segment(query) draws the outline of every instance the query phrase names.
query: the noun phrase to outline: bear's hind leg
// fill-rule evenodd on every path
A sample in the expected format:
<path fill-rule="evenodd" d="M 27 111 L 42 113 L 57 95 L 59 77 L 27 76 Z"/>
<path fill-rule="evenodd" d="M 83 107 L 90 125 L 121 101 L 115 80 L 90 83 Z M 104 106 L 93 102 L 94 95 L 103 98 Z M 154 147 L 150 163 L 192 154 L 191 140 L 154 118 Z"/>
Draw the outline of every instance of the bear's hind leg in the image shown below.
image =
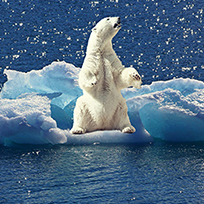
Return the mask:
<path fill-rule="evenodd" d="M 75 134 L 85 134 L 83 133 L 87 132 L 91 131 L 94 126 L 95 126 L 93 118 L 91 116 L 88 104 L 82 100 L 80 99 L 77 100 L 76 106 L 74 110 L 74 123 L 72 129 L 71 128 L 70 133 Z"/>
<path fill-rule="evenodd" d="M 121 130 L 121 132 L 126 133 L 134 133 L 136 131 L 134 127 L 131 125 L 127 112 L 127 107 L 126 103 L 119 103 L 118 108 L 117 108 L 115 113 L 114 116 L 115 120 L 117 124 L 116 125 L 117 129 Z"/>

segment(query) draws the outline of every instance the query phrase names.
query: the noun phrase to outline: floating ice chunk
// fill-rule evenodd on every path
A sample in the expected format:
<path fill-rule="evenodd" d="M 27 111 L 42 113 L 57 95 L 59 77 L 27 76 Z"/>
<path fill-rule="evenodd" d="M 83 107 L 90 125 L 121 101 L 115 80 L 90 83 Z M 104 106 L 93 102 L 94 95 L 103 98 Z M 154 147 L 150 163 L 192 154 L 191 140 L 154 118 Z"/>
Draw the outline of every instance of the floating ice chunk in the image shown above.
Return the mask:
<path fill-rule="evenodd" d="M 3 143 L 8 140 L 19 143 L 39 144 L 46 143 L 50 143 L 50 140 L 46 139 L 47 133 L 52 128 L 57 128 L 57 124 L 55 120 L 51 118 L 51 113 L 50 106 L 51 100 L 46 96 L 41 96 L 35 93 L 25 94 L 16 99 L 0 99 L 0 142 Z"/>
<path fill-rule="evenodd" d="M 53 63 L 45 67 L 41 70 L 33 70 L 29 72 L 25 73 L 13 70 L 4 70 L 4 72 L 7 76 L 8 80 L 5 84 L 0 94 L 0 98 L 15 99 L 20 95 L 24 93 L 29 93 L 33 92 L 42 93 L 55 93 L 57 92 L 62 94 L 61 96 L 52 100 L 52 103 L 60 107 L 64 107 L 72 100 L 82 94 L 82 92 L 77 83 L 78 75 L 80 69 L 75 67 L 71 64 L 64 62 L 53 62 Z"/>
<path fill-rule="evenodd" d="M 158 138 L 169 141 L 204 141 L 204 89 L 194 89 L 195 92 L 191 93 L 190 89 L 188 90 L 190 94 L 186 95 L 185 87 L 182 87 L 181 91 L 168 88 L 161 91 L 157 91 L 132 98 L 127 101 L 128 106 L 130 111 L 134 113 L 138 112 L 142 122 L 145 128 L 154 138 Z M 137 125 L 133 122 L 137 121 L 133 118 L 132 118 L 133 125 Z M 199 88 L 202 83 L 203 82 L 199 83 Z M 178 82 L 179 81 L 173 80 L 172 81 Z"/>
<path fill-rule="evenodd" d="M 76 99 L 82 92 L 76 82 L 78 78 L 79 69 L 70 64 L 63 62 L 55 62 L 41 70 L 25 73 L 9 70 L 4 71 L 8 75 L 8 80 L 5 84 L 0 95 L 0 143 L 3 144 L 11 142 L 22 144 L 82 144 L 105 143 L 151 143 L 153 140 L 152 136 L 158 138 L 169 141 L 204 141 L 204 83 L 196 80 L 179 78 L 167 81 L 163 81 L 155 82 L 150 85 L 143 85 L 141 89 L 125 89 L 121 92 L 127 100 L 128 112 L 131 122 L 136 129 L 135 134 L 125 134 L 118 131 L 98 131 L 81 135 L 71 135 L 68 129 L 72 127 L 73 120 L 72 120 Z"/>

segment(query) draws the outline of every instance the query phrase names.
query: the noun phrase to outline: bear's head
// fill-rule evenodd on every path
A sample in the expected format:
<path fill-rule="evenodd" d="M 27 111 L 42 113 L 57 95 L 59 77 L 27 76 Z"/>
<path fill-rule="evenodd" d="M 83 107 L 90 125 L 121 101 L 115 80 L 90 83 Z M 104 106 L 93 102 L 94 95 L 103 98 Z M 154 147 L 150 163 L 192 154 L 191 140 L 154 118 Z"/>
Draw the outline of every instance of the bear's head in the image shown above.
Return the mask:
<path fill-rule="evenodd" d="M 117 33 L 121 27 L 120 17 L 108 17 L 99 21 L 96 25 L 92 30 L 92 33 L 97 34 L 95 35 L 103 41 L 110 40 L 117 34 Z"/>

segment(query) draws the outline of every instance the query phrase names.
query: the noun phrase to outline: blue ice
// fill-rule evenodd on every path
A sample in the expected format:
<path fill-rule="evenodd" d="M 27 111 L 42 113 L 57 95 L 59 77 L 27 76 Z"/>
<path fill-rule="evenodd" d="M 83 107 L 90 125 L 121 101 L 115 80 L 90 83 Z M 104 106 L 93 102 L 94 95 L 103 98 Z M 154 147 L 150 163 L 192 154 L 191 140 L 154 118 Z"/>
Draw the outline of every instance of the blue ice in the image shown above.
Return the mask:
<path fill-rule="evenodd" d="M 40 70 L 33 70 L 27 73 L 11 70 L 3 70 L 8 79 L 0 93 L 0 144 L 8 144 L 13 142 L 20 144 L 82 144 L 105 143 L 150 143 L 154 141 L 154 138 L 159 138 L 166 141 L 204 141 L 204 82 L 196 80 L 180 78 L 167 81 L 162 81 L 154 82 L 150 85 L 143 85 L 141 89 L 129 88 L 122 91 L 123 96 L 127 99 L 128 113 L 132 124 L 136 129 L 135 134 L 125 134 L 118 131 L 98 131 L 81 135 L 74 135 L 70 134 L 69 130 L 72 126 L 73 111 L 76 100 L 82 93 L 77 83 L 78 75 L 80 69 L 71 64 L 64 62 L 54 62 Z"/>

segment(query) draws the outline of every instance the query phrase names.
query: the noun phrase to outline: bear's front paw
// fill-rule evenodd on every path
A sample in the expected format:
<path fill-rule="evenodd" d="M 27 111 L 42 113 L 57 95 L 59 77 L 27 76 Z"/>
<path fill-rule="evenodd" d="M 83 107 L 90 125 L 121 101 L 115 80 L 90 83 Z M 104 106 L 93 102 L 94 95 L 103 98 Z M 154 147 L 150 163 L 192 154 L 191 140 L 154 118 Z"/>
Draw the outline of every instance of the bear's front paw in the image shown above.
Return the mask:
<path fill-rule="evenodd" d="M 84 134 L 85 133 L 85 129 L 78 127 L 76 128 L 72 128 L 70 131 L 71 134 Z"/>
<path fill-rule="evenodd" d="M 129 85 L 134 87 L 140 89 L 141 87 L 142 80 L 141 77 L 135 69 L 133 72 L 132 70 L 129 74 Z"/>
<path fill-rule="evenodd" d="M 128 127 L 126 127 L 123 129 L 122 130 L 123 133 L 134 133 L 136 131 L 134 127 L 132 126 Z"/>

